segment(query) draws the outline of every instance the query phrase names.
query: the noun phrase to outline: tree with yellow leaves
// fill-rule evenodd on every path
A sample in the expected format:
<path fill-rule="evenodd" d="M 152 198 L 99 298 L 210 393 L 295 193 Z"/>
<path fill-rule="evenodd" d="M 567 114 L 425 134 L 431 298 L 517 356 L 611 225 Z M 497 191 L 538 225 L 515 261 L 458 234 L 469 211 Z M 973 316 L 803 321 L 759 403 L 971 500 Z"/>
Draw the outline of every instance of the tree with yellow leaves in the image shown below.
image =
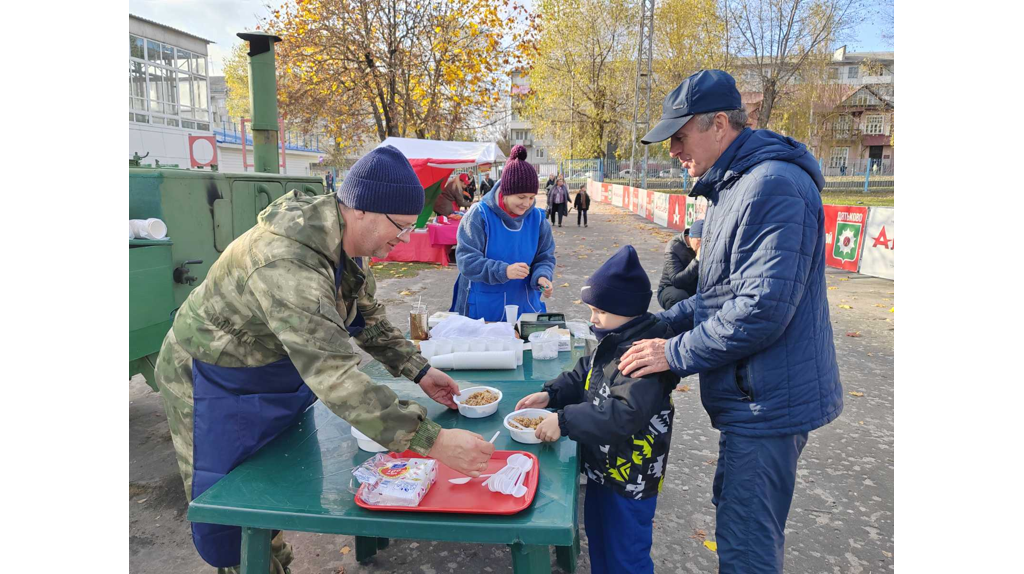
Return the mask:
<path fill-rule="evenodd" d="M 353 149 L 370 140 L 381 141 L 390 136 L 450 139 L 459 131 L 487 121 L 503 109 L 504 74 L 523 66 L 534 51 L 535 20 L 516 0 L 301 0 L 281 5 L 260 27 L 283 38 L 277 46 L 279 58 L 279 101 L 286 120 L 311 126 L 319 123 L 336 138 L 340 150 Z"/>

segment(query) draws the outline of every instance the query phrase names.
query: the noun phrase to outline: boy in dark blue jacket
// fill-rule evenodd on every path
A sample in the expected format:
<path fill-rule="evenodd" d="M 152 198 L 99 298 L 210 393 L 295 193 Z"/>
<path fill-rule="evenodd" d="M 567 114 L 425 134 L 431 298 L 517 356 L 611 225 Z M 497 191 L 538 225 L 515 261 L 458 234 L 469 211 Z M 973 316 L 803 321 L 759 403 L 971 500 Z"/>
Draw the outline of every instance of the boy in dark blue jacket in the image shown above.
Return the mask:
<path fill-rule="evenodd" d="M 652 297 L 651 284 L 632 245 L 621 248 L 588 279 L 580 297 L 592 310 L 593 331 L 600 341 L 593 355 L 581 358 L 575 368 L 546 383 L 543 391 L 523 398 L 515 408 L 545 408 L 556 409 L 536 428 L 536 436 L 547 443 L 566 436 L 582 444 L 584 474 L 588 477 L 584 514 L 592 573 L 654 573 L 654 566 L 650 555 L 653 519 L 669 451 L 674 407 L 670 396 L 679 379 L 670 370 L 641 378 L 624 377 L 618 370 L 619 359 L 634 341 L 670 335 L 668 328 L 647 311 Z"/>

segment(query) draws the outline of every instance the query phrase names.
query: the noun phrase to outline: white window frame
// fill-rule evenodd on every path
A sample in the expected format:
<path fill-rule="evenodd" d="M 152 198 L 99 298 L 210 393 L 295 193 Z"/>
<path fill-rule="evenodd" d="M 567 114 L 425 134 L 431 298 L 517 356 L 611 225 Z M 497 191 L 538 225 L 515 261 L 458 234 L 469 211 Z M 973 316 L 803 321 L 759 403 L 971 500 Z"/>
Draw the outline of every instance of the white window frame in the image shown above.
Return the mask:
<path fill-rule="evenodd" d="M 853 122 L 852 117 L 844 114 L 837 117 L 834 121 L 833 128 L 836 137 L 849 137 L 851 133 Z"/>
<path fill-rule="evenodd" d="M 859 65 L 856 65 L 848 67 L 847 72 L 847 79 L 857 79 L 859 76 Z"/>
<path fill-rule="evenodd" d="M 844 147 L 834 147 L 831 149 L 829 167 L 832 168 L 840 168 L 848 166 L 849 150 L 851 148 L 843 146 Z"/>
<path fill-rule="evenodd" d="M 884 115 L 876 114 L 874 115 L 867 115 L 865 118 L 865 128 L 864 133 L 868 135 L 880 135 L 884 133 L 884 128 L 885 120 Z"/>
<path fill-rule="evenodd" d="M 187 130 L 212 131 L 213 123 L 210 118 L 212 113 L 209 68 L 209 55 L 191 51 L 182 47 L 155 40 L 130 32 L 130 37 L 141 38 L 143 45 L 143 53 L 141 59 L 131 55 L 131 44 L 129 51 L 129 62 L 142 64 L 145 84 L 144 110 L 137 110 L 131 107 L 131 93 L 129 108 L 130 118 L 137 122 L 161 125 Z M 166 100 L 156 100 L 160 105 L 176 105 L 176 113 L 170 114 L 152 110 L 150 96 L 151 85 L 149 66 L 173 72 L 174 101 Z M 183 103 L 180 99 L 180 74 L 185 74 L 191 96 L 196 78 L 206 83 L 204 108 L 193 107 L 191 99 L 185 107 L 207 112 L 207 120 L 183 117 L 182 112 Z M 165 46 L 172 48 L 173 61 L 169 66 L 160 61 L 155 62 L 148 59 L 150 41 L 160 46 L 161 55 Z M 200 74 L 192 71 L 194 55 L 202 56 L 207 74 Z M 179 70 L 178 51 L 187 52 L 189 61 L 186 70 Z M 146 120 L 141 122 L 135 116 L 140 116 Z"/>

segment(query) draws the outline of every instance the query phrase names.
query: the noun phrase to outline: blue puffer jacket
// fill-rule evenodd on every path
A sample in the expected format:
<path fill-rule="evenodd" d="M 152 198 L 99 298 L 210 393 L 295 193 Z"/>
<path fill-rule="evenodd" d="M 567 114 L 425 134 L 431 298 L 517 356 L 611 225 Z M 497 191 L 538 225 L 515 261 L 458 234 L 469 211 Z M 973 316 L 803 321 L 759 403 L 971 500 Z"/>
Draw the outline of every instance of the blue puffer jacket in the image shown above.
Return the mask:
<path fill-rule="evenodd" d="M 802 143 L 766 130 L 754 130 L 745 129 L 694 187 L 691 196 L 703 195 L 709 200 L 700 253 L 698 294 L 657 315 L 680 334 L 666 343 L 665 354 L 673 372 L 681 376 L 700 373 L 701 400 L 716 429 L 747 436 L 777 436 L 807 432 L 833 421 L 842 411 L 842 393 L 826 296 L 824 216 L 820 192 L 824 182 L 817 163 Z"/>

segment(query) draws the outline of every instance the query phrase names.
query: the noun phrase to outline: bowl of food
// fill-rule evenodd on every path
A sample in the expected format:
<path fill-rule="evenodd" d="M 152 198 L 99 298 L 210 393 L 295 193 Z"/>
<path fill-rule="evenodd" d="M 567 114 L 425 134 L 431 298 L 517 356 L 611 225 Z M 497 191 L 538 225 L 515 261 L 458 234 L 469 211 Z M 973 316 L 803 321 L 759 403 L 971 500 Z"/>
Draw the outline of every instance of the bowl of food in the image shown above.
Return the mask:
<path fill-rule="evenodd" d="M 358 447 L 362 450 L 368 452 L 388 452 L 387 448 L 380 445 L 358 430 L 355 426 L 351 426 L 351 434 L 357 441 Z"/>
<path fill-rule="evenodd" d="M 535 437 L 535 429 L 551 412 L 544 409 L 530 408 L 515 411 L 505 416 L 504 425 L 509 431 L 513 439 L 519 442 L 527 444 L 538 444 L 543 441 Z"/>
<path fill-rule="evenodd" d="M 482 418 L 494 414 L 502 397 L 501 391 L 495 388 L 484 386 L 465 388 L 461 390 L 460 394 L 454 396 L 454 400 L 458 407 L 460 414 L 469 418 Z"/>

